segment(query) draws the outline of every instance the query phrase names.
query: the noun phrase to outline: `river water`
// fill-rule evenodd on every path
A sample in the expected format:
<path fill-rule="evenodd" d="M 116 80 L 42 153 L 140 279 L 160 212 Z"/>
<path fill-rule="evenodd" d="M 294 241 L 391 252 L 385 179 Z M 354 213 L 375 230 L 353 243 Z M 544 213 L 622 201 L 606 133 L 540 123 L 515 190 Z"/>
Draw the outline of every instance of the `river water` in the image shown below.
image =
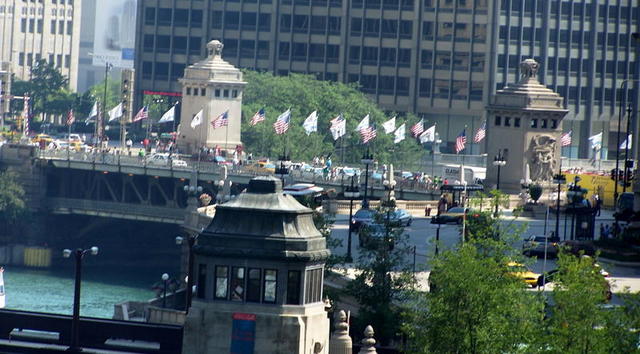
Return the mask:
<path fill-rule="evenodd" d="M 4 277 L 7 309 L 22 310 L 72 315 L 74 289 L 74 268 L 68 267 L 42 270 L 14 267 L 5 267 Z M 81 315 L 89 317 L 109 318 L 113 317 L 113 309 L 115 304 L 125 301 L 145 301 L 154 297 L 154 293 L 151 288 L 161 277 L 162 273 L 150 269 L 134 270 L 130 268 L 98 267 L 84 267 L 81 291 Z"/>

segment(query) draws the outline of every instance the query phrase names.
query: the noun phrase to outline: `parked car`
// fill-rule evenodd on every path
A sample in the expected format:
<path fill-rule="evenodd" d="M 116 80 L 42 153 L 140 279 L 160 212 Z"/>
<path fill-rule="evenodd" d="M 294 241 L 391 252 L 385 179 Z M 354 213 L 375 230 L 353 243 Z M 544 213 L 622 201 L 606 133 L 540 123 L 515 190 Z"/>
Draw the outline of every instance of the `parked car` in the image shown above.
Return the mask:
<path fill-rule="evenodd" d="M 532 287 L 536 287 L 538 285 L 538 281 L 540 274 L 535 273 L 530 270 L 522 264 L 515 262 L 510 262 L 506 265 L 509 269 L 509 274 L 515 277 L 520 279 L 528 285 Z"/>
<path fill-rule="evenodd" d="M 147 157 L 147 164 L 157 166 L 169 166 L 169 161 L 171 161 L 172 167 L 188 167 L 186 161 L 176 158 L 169 158 L 169 154 L 163 153 L 156 153 Z"/>
<path fill-rule="evenodd" d="M 353 215 L 350 226 L 351 231 L 357 231 L 364 224 L 369 224 L 373 223 L 373 221 L 375 214 L 375 210 L 364 208 L 366 209 L 360 209 Z"/>
<path fill-rule="evenodd" d="M 566 240 L 568 241 L 563 241 L 559 243 L 559 247 L 563 248 L 568 252 L 575 255 L 579 255 L 581 254 L 589 256 L 594 256 L 596 252 L 596 248 L 591 241 L 571 240 Z"/>
<path fill-rule="evenodd" d="M 544 256 L 545 252 L 545 244 L 546 246 L 546 253 L 548 258 L 556 258 L 558 251 L 558 238 L 550 238 L 546 236 L 537 236 L 533 235 L 524 241 L 522 249 L 523 255 L 528 256 L 537 255 Z"/>
<path fill-rule="evenodd" d="M 433 216 L 431 219 L 431 223 L 436 224 L 442 224 L 453 223 L 462 224 L 464 213 L 468 214 L 470 210 L 460 207 L 452 207 L 446 212 L 439 215 Z"/>
<path fill-rule="evenodd" d="M 275 170 L 276 166 L 272 163 L 263 161 L 259 161 L 245 167 L 245 170 L 250 171 L 256 173 L 263 174 L 267 173 L 271 174 L 275 173 Z"/>
<path fill-rule="evenodd" d="M 39 141 L 43 141 L 47 144 L 53 141 L 54 139 L 50 136 L 46 134 L 38 134 L 31 139 L 32 142 L 37 144 L 41 142 Z"/>

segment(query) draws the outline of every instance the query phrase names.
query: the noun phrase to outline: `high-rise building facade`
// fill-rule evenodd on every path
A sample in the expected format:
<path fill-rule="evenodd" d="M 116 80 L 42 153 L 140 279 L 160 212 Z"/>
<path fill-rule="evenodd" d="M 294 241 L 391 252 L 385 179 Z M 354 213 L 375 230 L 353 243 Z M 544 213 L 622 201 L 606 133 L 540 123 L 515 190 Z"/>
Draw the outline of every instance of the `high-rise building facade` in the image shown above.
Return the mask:
<path fill-rule="evenodd" d="M 186 65 L 196 62 L 204 53 L 205 43 L 214 38 L 224 42 L 224 58 L 236 66 L 271 71 L 279 75 L 296 72 L 313 74 L 322 79 L 360 83 L 361 89 L 388 111 L 411 112 L 423 117 L 430 124 L 437 123 L 440 136 L 449 146 L 442 151 L 452 151 L 456 136 L 465 128 L 469 137 L 483 123 L 489 96 L 508 82 L 514 82 L 519 74 L 518 63 L 525 58 L 534 57 L 546 69 L 539 74 L 540 81 L 566 97 L 565 106 L 572 111 L 565 121 L 566 130 L 573 129 L 575 146 L 565 150 L 565 155 L 577 156 L 586 157 L 590 153 L 587 138 L 590 134 L 605 130 L 605 151 L 609 129 L 617 129 L 617 100 L 614 96 L 622 80 L 628 79 L 627 97 L 637 73 L 631 32 L 640 32 L 638 25 L 639 6 L 631 0 L 501 0 L 255 0 L 217 1 L 148 0 L 138 3 L 138 25 L 136 51 L 137 81 L 141 90 L 181 92 L 178 81 Z M 482 144 L 472 144 L 466 152 L 483 153 Z"/>
<path fill-rule="evenodd" d="M 17 79 L 28 80 L 31 68 L 36 61 L 43 59 L 52 64 L 60 70 L 62 74 L 69 78 L 69 87 L 73 90 L 77 88 L 78 64 L 78 58 L 80 31 L 81 0 L 0 0 L 0 61 L 10 62 L 12 66 L 12 71 Z"/>

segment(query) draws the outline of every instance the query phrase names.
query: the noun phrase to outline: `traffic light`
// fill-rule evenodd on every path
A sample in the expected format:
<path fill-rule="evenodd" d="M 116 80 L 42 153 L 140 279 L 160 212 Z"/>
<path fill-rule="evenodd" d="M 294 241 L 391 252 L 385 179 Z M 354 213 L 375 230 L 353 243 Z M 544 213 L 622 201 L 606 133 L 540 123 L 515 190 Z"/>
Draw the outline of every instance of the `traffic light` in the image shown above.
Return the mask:
<path fill-rule="evenodd" d="M 121 90 L 122 96 L 121 96 L 123 111 L 123 122 L 132 122 L 133 104 L 134 82 L 134 69 L 123 69 L 121 75 Z"/>
<path fill-rule="evenodd" d="M 610 171 L 610 175 L 611 179 L 615 181 L 619 180 L 621 176 L 621 172 L 623 172 L 619 169 L 615 169 L 615 168 Z"/>
<path fill-rule="evenodd" d="M 11 67 L 10 63 L 6 62 L 2 62 L 0 65 L 0 114 L 6 113 L 10 113 L 11 91 Z"/>

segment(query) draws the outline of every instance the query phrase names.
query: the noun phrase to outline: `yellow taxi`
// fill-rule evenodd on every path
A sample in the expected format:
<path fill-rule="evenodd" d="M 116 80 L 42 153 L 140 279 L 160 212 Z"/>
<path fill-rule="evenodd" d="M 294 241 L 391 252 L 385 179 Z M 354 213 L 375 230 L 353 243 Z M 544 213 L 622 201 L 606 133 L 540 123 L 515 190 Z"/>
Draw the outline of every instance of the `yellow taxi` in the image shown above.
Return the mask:
<path fill-rule="evenodd" d="M 259 161 L 255 163 L 247 166 L 246 165 L 245 169 L 252 172 L 259 173 L 271 173 L 271 174 L 275 173 L 275 166 L 273 163 L 264 161 Z"/>
<path fill-rule="evenodd" d="M 50 136 L 46 134 L 37 134 L 37 135 L 33 137 L 31 141 L 34 143 L 39 143 L 42 141 L 43 141 L 47 144 L 53 141 L 53 138 Z"/>
<path fill-rule="evenodd" d="M 524 281 L 528 285 L 535 288 L 538 284 L 538 279 L 541 275 L 531 271 L 526 267 L 522 264 L 515 262 L 511 262 L 507 263 L 508 270 L 509 268 L 508 274 L 513 276 Z"/>

